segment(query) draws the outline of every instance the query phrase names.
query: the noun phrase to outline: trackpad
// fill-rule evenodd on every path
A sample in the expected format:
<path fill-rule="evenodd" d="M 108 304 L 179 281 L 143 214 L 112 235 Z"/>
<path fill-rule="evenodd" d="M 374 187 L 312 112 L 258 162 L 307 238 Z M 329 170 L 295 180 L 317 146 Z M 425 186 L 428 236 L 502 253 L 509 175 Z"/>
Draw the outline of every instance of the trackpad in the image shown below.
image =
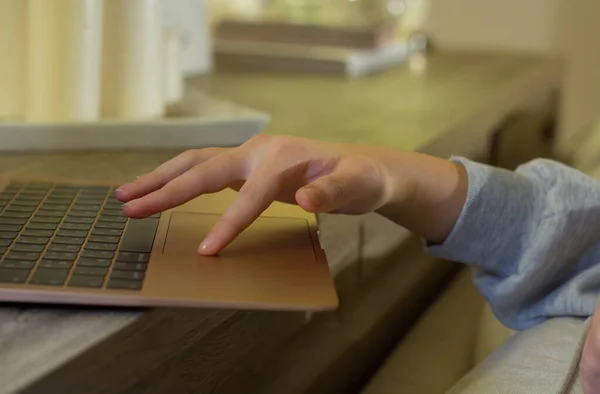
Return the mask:
<path fill-rule="evenodd" d="M 288 256 L 298 253 L 301 258 L 315 260 L 313 246 L 307 221 L 303 219 L 287 218 L 259 217 L 249 228 L 244 231 L 228 246 L 217 257 L 221 259 L 226 259 L 242 257 L 244 261 L 280 258 L 284 255 Z M 183 212 L 175 212 L 171 214 L 164 250 L 164 254 L 182 257 L 198 257 L 198 246 L 202 240 L 219 219 L 221 215 Z"/>

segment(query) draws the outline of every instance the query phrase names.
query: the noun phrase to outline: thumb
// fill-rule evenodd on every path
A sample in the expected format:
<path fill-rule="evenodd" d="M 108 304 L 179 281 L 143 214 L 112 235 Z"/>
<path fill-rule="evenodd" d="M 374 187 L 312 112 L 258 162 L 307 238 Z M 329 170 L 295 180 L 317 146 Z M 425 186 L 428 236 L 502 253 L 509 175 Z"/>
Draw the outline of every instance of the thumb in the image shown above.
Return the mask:
<path fill-rule="evenodd" d="M 341 211 L 348 213 L 361 213 L 372 210 L 379 199 L 379 195 L 376 191 L 377 178 L 369 176 L 365 167 L 359 160 L 347 159 L 341 161 L 334 171 L 299 189 L 296 194 L 296 202 L 306 211 L 314 213 L 323 213 Z"/>

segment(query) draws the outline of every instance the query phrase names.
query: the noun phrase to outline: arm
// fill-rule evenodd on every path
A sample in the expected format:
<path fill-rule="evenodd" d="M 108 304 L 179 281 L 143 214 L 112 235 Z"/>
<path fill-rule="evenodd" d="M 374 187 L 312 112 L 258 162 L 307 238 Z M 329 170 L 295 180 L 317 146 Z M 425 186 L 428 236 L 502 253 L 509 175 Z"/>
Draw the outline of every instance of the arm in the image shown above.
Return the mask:
<path fill-rule="evenodd" d="M 596 261 L 600 259 L 600 184 L 576 171 L 552 161 L 537 160 L 512 173 L 461 159 L 445 160 L 425 155 L 382 147 L 338 144 L 288 137 L 260 136 L 235 149 L 203 149 L 186 152 L 120 189 L 117 197 L 126 202 L 125 213 L 132 217 L 144 217 L 184 203 L 197 196 L 231 187 L 239 191 L 234 201 L 202 242 L 198 252 L 215 255 L 248 226 L 275 200 L 297 204 L 307 211 L 316 213 L 329 212 L 355 214 L 376 211 L 427 240 L 429 252 L 476 267 L 475 281 L 501 320 L 512 328 L 525 328 L 552 316 L 591 315 L 600 273 Z"/>
<path fill-rule="evenodd" d="M 576 170 L 550 160 L 535 160 L 511 172 L 479 164 L 456 157 L 455 161 L 463 164 L 468 174 L 468 192 L 465 205 L 453 230 L 442 244 L 426 247 L 430 253 L 474 267 L 474 281 L 491 305 L 496 315 L 507 325 L 516 329 L 528 328 L 550 317 L 563 316 L 590 316 L 594 310 L 600 283 L 600 183 Z"/>

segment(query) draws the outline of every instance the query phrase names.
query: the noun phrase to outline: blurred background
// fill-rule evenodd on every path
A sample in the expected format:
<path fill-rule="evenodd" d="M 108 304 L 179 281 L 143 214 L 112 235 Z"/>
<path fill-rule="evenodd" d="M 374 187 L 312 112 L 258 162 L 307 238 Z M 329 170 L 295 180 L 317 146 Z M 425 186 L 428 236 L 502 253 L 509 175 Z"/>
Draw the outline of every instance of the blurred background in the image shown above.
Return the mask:
<path fill-rule="evenodd" d="M 524 2 L 517 0 L 493 1 L 464 0 L 286 0 L 208 0 L 212 27 L 221 20 L 235 17 L 244 18 L 259 18 L 265 14 L 295 22 L 333 24 L 352 19 L 355 23 L 365 23 L 387 17 L 395 18 L 400 27 L 400 35 L 408 35 L 417 31 L 425 33 L 436 45 L 443 49 L 473 50 L 487 52 L 493 51 L 560 56 L 565 60 L 566 73 L 564 79 L 560 124 L 560 139 L 566 139 L 596 120 L 600 101 L 600 46 L 596 43 L 600 35 L 600 27 L 594 19 L 600 11 L 600 3 L 590 0 L 573 1 L 557 0 L 533 0 Z"/>
<path fill-rule="evenodd" d="M 0 0 L 0 175 L 125 182 L 151 170 L 183 150 L 208 146 L 237 146 L 259 132 L 358 144 L 377 144 L 444 157 L 457 155 L 511 169 L 539 156 L 561 160 L 600 180 L 600 1 L 591 0 Z M 122 335 L 109 330 L 110 313 L 100 312 L 98 322 L 59 316 L 50 320 L 24 319 L 10 313 L 0 324 L 18 328 L 17 341 L 8 336 L 9 352 L 0 352 L 0 382 L 35 387 L 25 393 L 69 392 L 128 393 L 136 388 L 147 393 L 282 393 L 443 394 L 513 334 L 496 320 L 481 295 L 472 286 L 470 272 L 459 265 L 424 255 L 421 240 L 376 214 L 360 216 L 323 215 L 320 219 L 321 238 L 341 301 L 340 311 L 309 316 L 302 313 L 236 313 L 161 309 L 138 315 L 136 323 L 119 322 Z M 98 346 L 91 346 L 70 333 L 78 332 Z"/>

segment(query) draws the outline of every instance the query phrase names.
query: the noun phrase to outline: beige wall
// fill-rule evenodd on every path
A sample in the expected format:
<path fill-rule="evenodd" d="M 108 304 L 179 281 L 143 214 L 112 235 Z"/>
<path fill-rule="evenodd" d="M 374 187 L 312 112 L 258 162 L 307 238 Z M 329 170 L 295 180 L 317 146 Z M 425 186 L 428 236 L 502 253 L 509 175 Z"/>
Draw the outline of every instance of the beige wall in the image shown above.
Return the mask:
<path fill-rule="evenodd" d="M 556 42 L 556 29 L 558 13 L 558 5 L 562 0 L 429 0 L 430 4 L 429 16 L 425 29 L 433 36 L 440 45 L 465 47 L 479 49 L 519 50 L 528 51 L 554 51 Z"/>
<path fill-rule="evenodd" d="M 592 121 L 600 118 L 600 1 L 596 0 L 429 0 L 431 5 L 425 28 L 441 46 L 455 48 L 520 51 L 542 53 L 560 53 L 566 55 L 567 63 L 560 139 L 565 140 L 575 132 Z"/>

